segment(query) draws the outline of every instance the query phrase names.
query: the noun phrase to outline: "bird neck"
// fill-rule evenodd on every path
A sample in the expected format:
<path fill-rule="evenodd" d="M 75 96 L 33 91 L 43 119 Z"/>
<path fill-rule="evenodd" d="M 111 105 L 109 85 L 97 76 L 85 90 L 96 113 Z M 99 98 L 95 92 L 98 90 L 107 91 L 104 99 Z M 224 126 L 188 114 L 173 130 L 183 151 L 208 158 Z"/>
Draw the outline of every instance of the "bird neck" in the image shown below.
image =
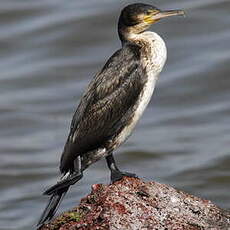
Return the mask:
<path fill-rule="evenodd" d="M 129 44 L 137 45 L 140 49 L 141 59 L 143 63 L 142 63 L 145 67 L 146 65 L 151 68 L 149 69 L 156 73 L 160 73 L 164 65 L 167 58 L 167 49 L 164 41 L 157 33 L 149 31 L 147 31 L 142 33 L 136 34 L 129 33 L 125 40 L 122 42 L 123 46 Z"/>
<path fill-rule="evenodd" d="M 118 31 L 119 37 L 122 43 L 122 45 L 132 42 L 132 38 L 134 35 L 138 35 L 137 36 L 142 33 L 148 28 L 149 28 L 149 25 L 142 23 L 130 26 L 126 26 L 121 19 L 120 21 L 119 19 L 118 26 Z"/>

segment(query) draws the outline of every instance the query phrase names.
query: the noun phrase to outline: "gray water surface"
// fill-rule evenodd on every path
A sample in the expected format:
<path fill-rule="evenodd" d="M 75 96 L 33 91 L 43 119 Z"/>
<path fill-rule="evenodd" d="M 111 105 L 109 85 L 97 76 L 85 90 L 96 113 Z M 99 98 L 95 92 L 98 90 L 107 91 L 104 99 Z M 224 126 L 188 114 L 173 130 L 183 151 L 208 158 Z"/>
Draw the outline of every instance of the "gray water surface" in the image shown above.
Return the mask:
<path fill-rule="evenodd" d="M 120 45 L 116 30 L 117 19 L 121 8 L 134 1 L 92 0 L 79 1 L 73 0 L 64 1 L 60 0 L 2 0 L 0 6 L 0 149 L 1 156 L 0 167 L 0 230 L 30 230 L 38 219 L 47 201 L 41 194 L 45 189 L 57 181 L 59 159 L 68 134 L 70 122 L 81 95 L 92 77 L 98 72 L 105 62 Z M 165 20 L 151 27 L 165 39 L 168 49 L 168 60 L 159 80 L 152 100 L 133 135 L 115 154 L 121 168 L 137 174 L 142 178 L 168 184 L 196 195 L 211 200 L 224 209 L 230 208 L 230 84 L 230 0 L 174 0 L 163 0 L 153 2 L 161 9 L 184 9 L 188 13 L 186 18 L 176 17 Z M 109 183 L 109 173 L 104 160 L 102 160 L 88 169 L 83 180 L 72 188 L 61 206 L 60 211 L 68 209 L 76 205 L 81 198 L 89 192 L 93 183 Z"/>

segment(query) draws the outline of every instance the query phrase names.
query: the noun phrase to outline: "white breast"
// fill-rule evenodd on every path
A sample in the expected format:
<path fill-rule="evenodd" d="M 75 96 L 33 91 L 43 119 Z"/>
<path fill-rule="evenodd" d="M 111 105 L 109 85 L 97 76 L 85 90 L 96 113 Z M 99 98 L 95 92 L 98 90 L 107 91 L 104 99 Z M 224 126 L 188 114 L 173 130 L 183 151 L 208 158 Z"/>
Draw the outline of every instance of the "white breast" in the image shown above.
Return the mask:
<path fill-rule="evenodd" d="M 142 60 L 142 64 L 146 69 L 148 74 L 147 78 L 147 82 L 146 82 L 142 92 L 139 97 L 135 105 L 136 109 L 133 116 L 132 120 L 129 124 L 129 125 L 125 127 L 116 139 L 117 145 L 114 147 L 117 147 L 124 142 L 131 133 L 144 111 L 150 100 L 154 90 L 156 81 L 165 63 L 167 56 L 167 50 L 164 42 L 162 38 L 157 34 L 153 32 L 145 32 L 140 35 L 134 35 L 137 37 L 133 38 L 138 40 L 143 39 L 144 41 L 149 43 L 150 55 L 147 57 L 141 58 Z M 142 76 L 145 77 L 147 76 Z"/>

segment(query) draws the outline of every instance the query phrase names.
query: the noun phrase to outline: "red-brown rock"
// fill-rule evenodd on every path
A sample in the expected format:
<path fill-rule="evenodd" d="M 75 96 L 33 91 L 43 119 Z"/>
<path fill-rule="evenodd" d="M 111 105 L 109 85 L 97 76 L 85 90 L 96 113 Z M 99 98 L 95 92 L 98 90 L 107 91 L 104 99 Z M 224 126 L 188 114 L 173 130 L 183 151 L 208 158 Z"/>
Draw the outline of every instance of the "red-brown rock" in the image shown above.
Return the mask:
<path fill-rule="evenodd" d="M 82 199 L 80 205 L 73 210 L 65 213 L 58 217 L 49 224 L 44 226 L 41 230 L 109 230 L 107 229 L 116 230 L 199 230 L 203 229 L 218 230 L 226 230 L 230 229 L 230 213 L 219 208 L 210 201 L 204 200 L 175 189 L 167 185 L 161 184 L 154 182 L 145 182 L 140 179 L 124 177 L 122 180 L 110 185 L 105 185 L 97 184 L 92 186 L 92 192 L 86 197 Z"/>

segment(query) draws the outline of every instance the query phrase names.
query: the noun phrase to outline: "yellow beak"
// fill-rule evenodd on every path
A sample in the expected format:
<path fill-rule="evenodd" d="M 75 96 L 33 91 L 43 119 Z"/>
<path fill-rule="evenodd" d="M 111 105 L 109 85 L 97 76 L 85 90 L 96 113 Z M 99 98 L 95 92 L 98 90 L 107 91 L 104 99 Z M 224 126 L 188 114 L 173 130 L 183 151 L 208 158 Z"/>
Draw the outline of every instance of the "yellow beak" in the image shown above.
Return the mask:
<path fill-rule="evenodd" d="M 176 16 L 180 15 L 185 16 L 185 12 L 182 10 L 176 10 L 162 11 L 158 10 L 160 11 L 153 11 L 152 15 L 145 17 L 144 21 L 149 24 L 152 24 L 160 20 L 160 19 L 172 16 Z"/>

